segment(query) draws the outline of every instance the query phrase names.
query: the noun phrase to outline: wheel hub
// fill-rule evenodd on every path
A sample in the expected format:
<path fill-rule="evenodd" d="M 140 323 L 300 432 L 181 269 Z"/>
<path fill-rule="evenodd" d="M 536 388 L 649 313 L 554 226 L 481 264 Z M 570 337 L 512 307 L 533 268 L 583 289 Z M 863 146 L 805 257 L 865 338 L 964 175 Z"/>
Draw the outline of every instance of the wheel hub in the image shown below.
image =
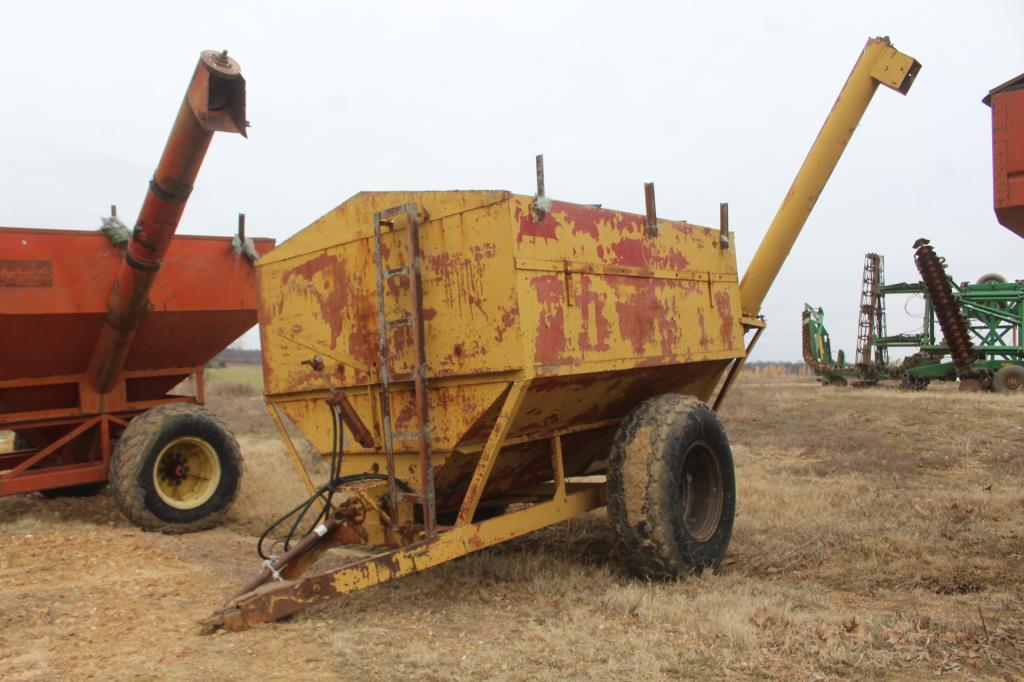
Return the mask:
<path fill-rule="evenodd" d="M 173 508 L 185 510 L 193 509 L 205 503 L 213 496 L 220 482 L 221 470 L 219 459 L 216 452 L 211 445 L 202 439 L 194 437 L 182 437 L 173 440 L 164 447 L 157 456 L 153 468 L 153 480 L 154 488 L 161 500 Z"/>
<path fill-rule="evenodd" d="M 685 527 L 693 539 L 701 543 L 706 542 L 711 539 L 718 528 L 724 507 L 724 484 L 721 470 L 714 453 L 708 445 L 701 440 L 692 444 L 684 457 L 680 485 L 680 497 Z"/>

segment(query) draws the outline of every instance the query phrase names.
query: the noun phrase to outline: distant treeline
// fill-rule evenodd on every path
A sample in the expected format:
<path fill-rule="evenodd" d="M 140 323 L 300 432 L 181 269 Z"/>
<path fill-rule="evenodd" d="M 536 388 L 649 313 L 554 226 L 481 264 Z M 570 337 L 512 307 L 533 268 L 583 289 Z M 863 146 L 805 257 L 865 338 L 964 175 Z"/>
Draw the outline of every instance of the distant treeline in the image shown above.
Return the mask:
<path fill-rule="evenodd" d="M 210 367 L 223 367 L 229 364 L 262 364 L 261 351 L 258 349 L 249 350 L 232 348 L 228 348 L 220 353 L 206 364 Z"/>
<path fill-rule="evenodd" d="M 779 380 L 801 378 L 812 378 L 814 374 L 810 367 L 802 362 L 749 362 L 744 365 L 743 376 L 749 378 L 767 380 Z"/>

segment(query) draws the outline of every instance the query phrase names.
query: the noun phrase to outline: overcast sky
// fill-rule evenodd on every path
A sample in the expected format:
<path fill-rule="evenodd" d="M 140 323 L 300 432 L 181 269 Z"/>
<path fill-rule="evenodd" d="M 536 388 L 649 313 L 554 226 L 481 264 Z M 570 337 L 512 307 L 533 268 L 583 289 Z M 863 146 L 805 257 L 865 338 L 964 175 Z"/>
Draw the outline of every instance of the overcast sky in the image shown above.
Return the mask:
<path fill-rule="evenodd" d="M 717 226 L 719 201 L 728 201 L 742 273 L 868 36 L 885 35 L 924 66 L 908 97 L 881 88 L 762 309 L 770 322 L 753 359 L 799 360 L 800 312 L 805 301 L 824 307 L 834 346 L 853 351 L 861 265 L 868 250 L 885 255 L 887 281 L 917 280 L 910 246 L 920 235 L 929 237 L 958 280 L 993 271 L 1024 279 L 1024 242 L 997 223 L 992 210 L 990 110 L 979 102 L 989 89 L 1024 71 L 1024 1 L 980 2 L 522 2 L 202 3 L 0 2 L 0 77 L 5 95 L 0 110 L 0 225 L 94 229 L 113 202 L 126 222 L 133 222 L 200 50 L 227 48 L 240 63 L 248 84 L 249 140 L 222 134 L 214 140 L 179 231 L 231 235 L 238 211 L 247 213 L 249 234 L 283 240 L 359 190 L 503 189 L 534 192 L 533 155 L 544 152 L 548 193 L 556 198 L 643 213 L 643 181 L 656 181 L 659 216 Z M 890 302 L 890 332 L 908 331 L 918 323 Z"/>

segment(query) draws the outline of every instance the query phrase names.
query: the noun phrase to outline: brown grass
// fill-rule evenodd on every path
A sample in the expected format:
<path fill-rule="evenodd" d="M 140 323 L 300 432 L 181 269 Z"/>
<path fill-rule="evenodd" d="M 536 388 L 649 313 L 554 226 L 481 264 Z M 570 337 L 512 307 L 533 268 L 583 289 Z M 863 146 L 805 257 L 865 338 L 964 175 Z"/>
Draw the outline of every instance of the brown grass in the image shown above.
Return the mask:
<path fill-rule="evenodd" d="M 120 519 L 107 498 L 51 502 L 35 496 L 0 499 L 0 667 L 16 678 L 87 676 L 238 679 L 270 674 L 304 678 L 527 679 L 821 679 L 1018 678 L 1024 675 L 1024 452 L 1020 416 L 1024 400 L 940 389 L 912 395 L 888 389 L 823 388 L 810 383 L 740 383 L 722 414 L 737 461 L 739 504 L 734 538 L 722 573 L 651 585 L 624 575 L 614 554 L 602 511 L 299 615 L 286 623 L 211 638 L 196 635 L 196 622 L 258 567 L 251 548 L 258 527 L 303 496 L 283 450 L 260 417 L 258 395 L 211 396 L 211 403 L 238 429 L 247 460 L 245 488 L 226 528 L 175 538 L 141 533 Z"/>

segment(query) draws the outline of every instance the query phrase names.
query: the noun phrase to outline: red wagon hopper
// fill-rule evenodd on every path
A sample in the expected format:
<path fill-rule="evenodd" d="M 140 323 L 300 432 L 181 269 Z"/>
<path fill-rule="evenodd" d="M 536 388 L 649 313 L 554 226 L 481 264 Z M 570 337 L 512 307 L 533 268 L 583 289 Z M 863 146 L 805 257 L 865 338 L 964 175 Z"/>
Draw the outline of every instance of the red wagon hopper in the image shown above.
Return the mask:
<path fill-rule="evenodd" d="M 129 518 L 144 528 L 183 531 L 209 526 L 225 512 L 237 490 L 241 467 L 234 436 L 203 408 L 203 365 L 256 323 L 255 271 L 251 260 L 273 247 L 273 240 L 237 237 L 173 236 L 214 130 L 244 133 L 244 83 L 236 63 L 224 53 L 204 52 L 197 66 L 131 236 L 115 237 L 101 231 L 0 228 L 0 430 L 15 432 L 14 450 L 0 455 L 0 496 L 37 491 L 52 494 L 88 495 L 111 482 L 114 499 Z M 172 389 L 194 376 L 191 395 L 180 395 Z"/>

